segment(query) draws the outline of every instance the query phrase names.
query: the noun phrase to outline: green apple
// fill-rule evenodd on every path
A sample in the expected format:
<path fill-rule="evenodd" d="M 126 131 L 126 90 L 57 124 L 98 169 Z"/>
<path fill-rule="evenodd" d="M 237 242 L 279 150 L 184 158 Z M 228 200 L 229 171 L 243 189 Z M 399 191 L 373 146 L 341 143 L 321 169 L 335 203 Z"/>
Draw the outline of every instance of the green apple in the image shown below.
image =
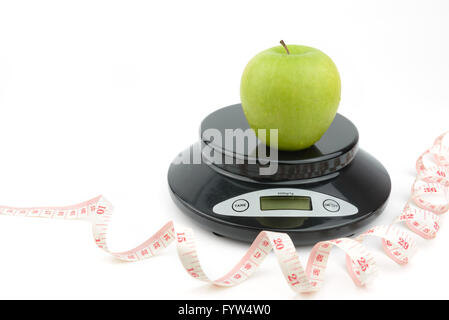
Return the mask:
<path fill-rule="evenodd" d="M 326 54 L 315 48 L 298 45 L 287 45 L 281 40 L 282 46 L 273 47 L 258 54 L 250 60 L 243 73 L 241 81 L 241 101 L 244 112 L 250 126 L 257 134 L 259 129 L 274 129 L 278 129 L 278 149 L 292 151 L 310 147 L 321 138 L 331 124 L 337 111 L 340 100 L 341 88 L 340 76 L 334 63 Z M 258 136 L 266 145 L 270 144 L 269 133 L 266 137 Z"/>

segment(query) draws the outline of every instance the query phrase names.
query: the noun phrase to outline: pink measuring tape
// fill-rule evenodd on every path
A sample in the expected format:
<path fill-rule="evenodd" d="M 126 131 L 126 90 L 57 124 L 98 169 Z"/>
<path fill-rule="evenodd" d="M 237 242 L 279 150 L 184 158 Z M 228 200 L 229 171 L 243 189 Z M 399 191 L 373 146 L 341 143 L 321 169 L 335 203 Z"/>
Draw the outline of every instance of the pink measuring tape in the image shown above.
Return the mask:
<path fill-rule="evenodd" d="M 449 210 L 449 132 L 437 138 L 432 147 L 421 155 L 416 163 L 417 177 L 413 185 L 410 199 L 405 206 L 400 216 L 395 219 L 391 225 L 376 226 L 353 238 L 342 238 L 319 242 L 312 249 L 305 269 L 303 268 L 291 239 L 286 233 L 263 231 L 258 235 L 245 255 L 230 272 L 216 280 L 208 279 L 199 262 L 193 231 L 189 228 L 175 228 L 173 222 L 169 222 L 149 239 L 139 246 L 129 251 L 117 253 L 111 252 L 107 246 L 108 225 L 112 217 L 113 207 L 104 197 L 100 196 L 93 199 L 76 205 L 64 207 L 26 208 L 0 207 L 0 215 L 87 220 L 93 224 L 93 235 L 97 246 L 120 260 L 129 261 L 137 261 L 152 257 L 168 246 L 171 242 L 175 241 L 180 260 L 187 272 L 194 278 L 220 286 L 234 286 L 249 278 L 273 248 L 282 271 L 289 286 L 296 292 L 309 292 L 318 291 L 323 283 L 325 270 L 331 249 L 335 246 L 346 252 L 346 262 L 348 271 L 356 285 L 363 286 L 376 274 L 377 268 L 373 256 L 362 244 L 364 238 L 370 236 L 379 237 L 388 256 L 398 264 L 406 264 L 416 249 L 416 244 L 408 231 L 399 228 L 393 225 L 400 222 L 405 222 L 409 229 L 425 239 L 434 238 L 439 230 L 439 215 Z"/>

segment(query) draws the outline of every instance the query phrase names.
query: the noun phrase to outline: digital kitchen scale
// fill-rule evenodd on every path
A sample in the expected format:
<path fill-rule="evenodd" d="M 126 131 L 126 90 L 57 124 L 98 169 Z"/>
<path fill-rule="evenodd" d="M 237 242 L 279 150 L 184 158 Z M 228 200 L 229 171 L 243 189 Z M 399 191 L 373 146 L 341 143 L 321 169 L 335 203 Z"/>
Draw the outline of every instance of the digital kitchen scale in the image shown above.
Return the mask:
<path fill-rule="evenodd" d="M 192 163 L 195 152 L 201 156 L 201 164 L 179 163 L 179 156 L 170 166 L 168 173 L 168 181 L 173 199 L 183 211 L 215 234 L 243 241 L 252 242 L 261 230 L 267 230 L 288 233 L 295 244 L 302 245 L 313 244 L 319 241 L 352 235 L 369 223 L 385 208 L 391 189 L 390 177 L 382 164 L 364 150 L 358 149 L 358 132 L 353 123 L 338 113 L 333 122 L 321 139 L 310 148 L 293 152 L 279 151 L 276 162 L 278 171 L 271 175 L 260 175 L 260 169 L 267 166 L 266 160 L 271 157 L 260 158 L 257 152 L 258 148 L 265 148 L 265 154 L 269 155 L 270 149 L 260 142 L 252 149 L 248 146 L 242 149 L 204 137 L 203 133 L 210 129 L 217 130 L 225 137 L 226 129 L 238 129 L 247 130 L 249 126 L 240 103 L 217 110 L 205 118 L 201 125 L 201 141 L 191 146 L 183 155 L 189 155 Z M 221 159 L 224 161 L 211 161 L 211 154 Z"/>

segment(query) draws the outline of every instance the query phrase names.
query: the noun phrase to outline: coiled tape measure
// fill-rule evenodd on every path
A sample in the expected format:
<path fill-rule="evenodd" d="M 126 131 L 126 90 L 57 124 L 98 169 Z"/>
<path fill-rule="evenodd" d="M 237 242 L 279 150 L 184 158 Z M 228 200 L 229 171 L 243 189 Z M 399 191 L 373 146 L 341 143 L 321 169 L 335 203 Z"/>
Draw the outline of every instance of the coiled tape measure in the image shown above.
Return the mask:
<path fill-rule="evenodd" d="M 63 207 L 49 207 L 19 208 L 0 206 L 0 215 L 10 215 L 14 216 L 86 220 L 92 223 L 94 240 L 97 246 L 118 259 L 131 262 L 145 259 L 156 255 L 174 241 L 177 247 L 177 252 L 183 266 L 192 277 L 219 286 L 234 286 L 246 280 L 255 272 L 269 252 L 273 249 L 288 285 L 296 292 L 304 293 L 318 291 L 323 284 L 327 262 L 332 248 L 337 247 L 345 251 L 347 270 L 356 285 L 362 286 L 369 282 L 377 271 L 376 263 L 372 255 L 362 243 L 367 236 L 374 236 L 381 239 L 385 253 L 398 264 L 407 264 L 416 249 L 416 243 L 408 231 L 398 228 L 395 224 L 404 222 L 411 231 L 426 239 L 434 239 L 439 229 L 440 215 L 449 209 L 449 132 L 438 137 L 431 148 L 419 157 L 416 164 L 417 176 L 411 191 L 411 196 L 400 216 L 395 219 L 392 224 L 376 226 L 353 238 L 342 238 L 315 243 L 305 268 L 301 263 L 295 248 L 289 236 L 285 233 L 261 231 L 247 252 L 232 270 L 217 280 L 212 280 L 207 277 L 199 262 L 194 234 L 190 228 L 177 227 L 170 221 L 149 239 L 137 247 L 128 251 L 116 253 L 110 251 L 107 245 L 108 227 L 114 211 L 111 203 L 101 196 L 76 205 Z"/>

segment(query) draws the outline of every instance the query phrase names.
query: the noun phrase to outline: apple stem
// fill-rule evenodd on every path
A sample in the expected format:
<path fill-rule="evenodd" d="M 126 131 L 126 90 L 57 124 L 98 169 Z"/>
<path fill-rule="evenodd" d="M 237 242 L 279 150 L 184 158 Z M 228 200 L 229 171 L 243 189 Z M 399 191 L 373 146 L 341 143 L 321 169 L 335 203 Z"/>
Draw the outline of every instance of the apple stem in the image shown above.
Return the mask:
<path fill-rule="evenodd" d="M 287 46 L 283 40 L 281 40 L 280 43 L 282 45 L 286 51 L 289 56 L 290 53 Z"/>

